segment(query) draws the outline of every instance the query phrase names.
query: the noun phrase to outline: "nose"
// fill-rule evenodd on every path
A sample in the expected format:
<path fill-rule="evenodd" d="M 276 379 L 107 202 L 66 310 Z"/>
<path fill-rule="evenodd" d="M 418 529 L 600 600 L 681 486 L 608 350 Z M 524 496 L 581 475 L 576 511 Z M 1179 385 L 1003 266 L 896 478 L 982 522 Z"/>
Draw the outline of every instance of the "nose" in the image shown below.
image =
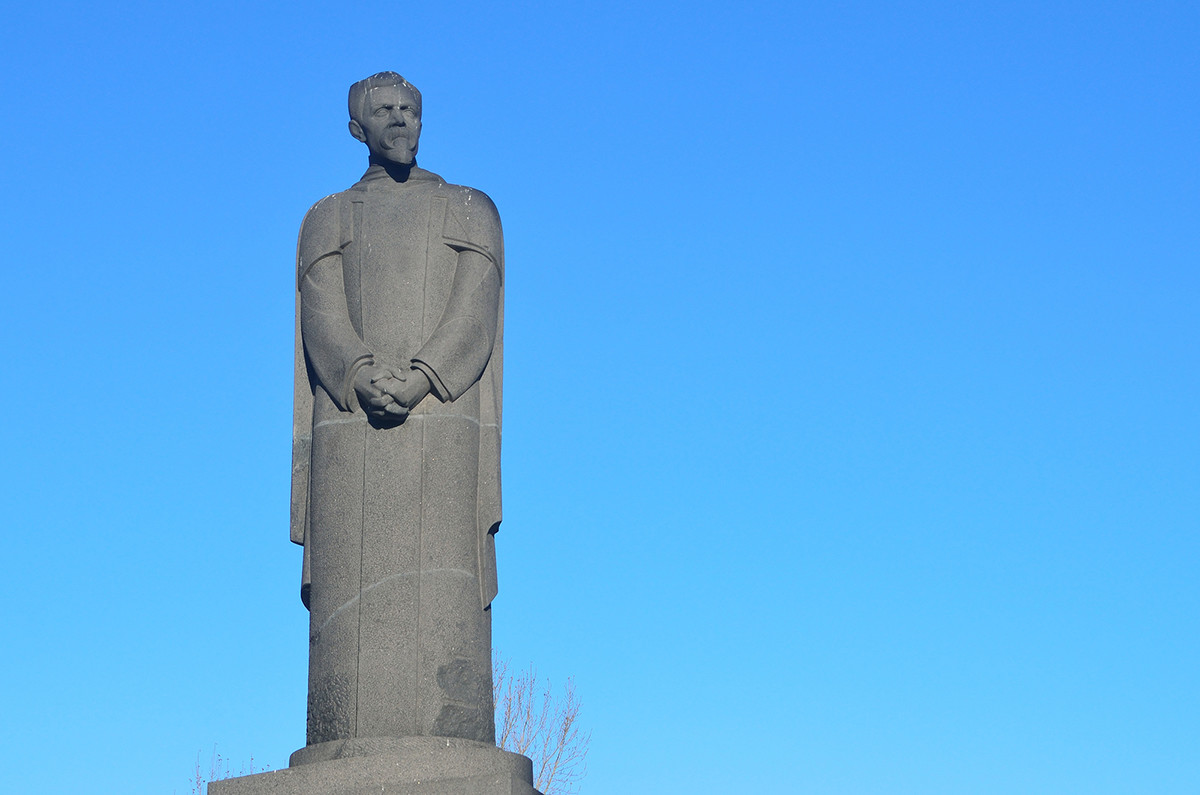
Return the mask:
<path fill-rule="evenodd" d="M 404 111 L 398 107 L 393 107 L 390 114 L 393 122 L 403 126 L 407 125 L 404 116 Z"/>

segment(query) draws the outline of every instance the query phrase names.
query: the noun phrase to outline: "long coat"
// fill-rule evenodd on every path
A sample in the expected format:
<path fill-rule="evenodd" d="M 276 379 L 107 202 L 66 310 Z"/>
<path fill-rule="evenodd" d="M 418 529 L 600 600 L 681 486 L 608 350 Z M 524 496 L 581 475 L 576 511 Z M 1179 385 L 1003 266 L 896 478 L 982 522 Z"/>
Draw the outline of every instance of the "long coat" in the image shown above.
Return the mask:
<path fill-rule="evenodd" d="M 309 745 L 346 738 L 433 735 L 494 741 L 490 654 L 490 604 L 497 590 L 493 536 L 501 519 L 499 478 L 502 354 L 503 248 L 499 218 L 488 196 L 415 167 L 403 182 L 374 165 L 359 183 L 312 206 L 303 222 L 298 249 L 298 323 L 293 461 L 292 540 L 305 546 L 302 597 L 310 610 Z M 368 420 L 353 389 L 354 374 L 366 363 L 419 367 L 431 380 L 432 391 L 400 425 L 390 427 Z"/>

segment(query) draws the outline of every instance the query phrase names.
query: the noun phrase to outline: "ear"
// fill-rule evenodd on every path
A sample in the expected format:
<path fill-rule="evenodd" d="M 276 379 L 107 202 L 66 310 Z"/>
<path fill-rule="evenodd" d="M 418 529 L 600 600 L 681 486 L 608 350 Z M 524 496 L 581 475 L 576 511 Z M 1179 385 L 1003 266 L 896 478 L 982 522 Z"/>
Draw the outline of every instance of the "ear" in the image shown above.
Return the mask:
<path fill-rule="evenodd" d="M 349 122 L 349 130 L 351 135 L 357 140 L 364 143 L 366 142 L 366 136 L 360 124 L 356 120 L 352 119 Z"/>

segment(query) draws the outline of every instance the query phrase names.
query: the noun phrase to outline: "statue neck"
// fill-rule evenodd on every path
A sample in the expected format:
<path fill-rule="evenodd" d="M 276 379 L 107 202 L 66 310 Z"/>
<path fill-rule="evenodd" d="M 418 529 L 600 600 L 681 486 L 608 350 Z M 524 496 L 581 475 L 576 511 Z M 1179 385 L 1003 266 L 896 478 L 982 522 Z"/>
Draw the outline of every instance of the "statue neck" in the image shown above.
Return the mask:
<path fill-rule="evenodd" d="M 363 179 L 381 178 L 385 174 L 396 182 L 404 182 L 408 180 L 411 173 L 416 166 L 416 160 L 407 165 L 397 164 L 371 155 L 369 162 L 369 167 Z"/>

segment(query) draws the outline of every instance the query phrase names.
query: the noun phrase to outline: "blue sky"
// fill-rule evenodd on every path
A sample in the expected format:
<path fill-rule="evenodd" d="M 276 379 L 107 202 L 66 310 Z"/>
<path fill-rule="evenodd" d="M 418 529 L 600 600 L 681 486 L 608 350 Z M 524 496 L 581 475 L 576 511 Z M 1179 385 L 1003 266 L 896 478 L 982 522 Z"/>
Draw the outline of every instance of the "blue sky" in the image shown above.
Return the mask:
<path fill-rule="evenodd" d="M 0 294 L 0 386 L 5 633 L 2 792 L 185 793 L 198 752 L 280 767 L 304 739 L 307 617 L 297 598 L 300 550 L 287 542 L 294 243 L 306 207 L 358 179 L 366 152 L 344 129 L 349 83 L 381 69 L 399 70 L 425 92 L 421 165 L 490 194 L 504 218 L 507 253 L 505 496 L 494 641 L 517 666 L 531 662 L 556 683 L 573 676 L 593 738 L 585 793 L 1193 793 L 1200 790 L 1198 361 L 1200 357 L 1200 7 L 1186 2 L 509 3 L 74 3 L 6 4 L 0 39 L 0 220 L 10 286 Z"/>

